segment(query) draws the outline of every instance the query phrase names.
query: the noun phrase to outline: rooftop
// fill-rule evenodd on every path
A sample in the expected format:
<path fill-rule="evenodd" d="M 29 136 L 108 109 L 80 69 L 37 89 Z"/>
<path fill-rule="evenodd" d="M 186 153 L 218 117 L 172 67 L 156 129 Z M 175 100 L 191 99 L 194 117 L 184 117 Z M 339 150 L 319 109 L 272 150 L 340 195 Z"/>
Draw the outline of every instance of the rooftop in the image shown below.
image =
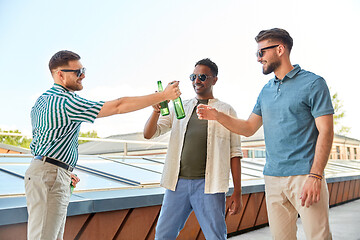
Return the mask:
<path fill-rule="evenodd" d="M 360 212 L 360 199 L 350 202 L 330 208 L 329 212 L 330 228 L 332 235 L 333 239 L 360 240 L 360 231 L 358 223 L 360 223 L 360 214 L 353 214 Z M 271 240 L 271 235 L 269 227 L 264 227 L 259 229 L 252 231 L 239 235 L 228 238 L 234 240 Z M 297 222 L 298 229 L 297 236 L 298 240 L 306 240 L 306 238 L 302 225 L 300 217 Z"/>

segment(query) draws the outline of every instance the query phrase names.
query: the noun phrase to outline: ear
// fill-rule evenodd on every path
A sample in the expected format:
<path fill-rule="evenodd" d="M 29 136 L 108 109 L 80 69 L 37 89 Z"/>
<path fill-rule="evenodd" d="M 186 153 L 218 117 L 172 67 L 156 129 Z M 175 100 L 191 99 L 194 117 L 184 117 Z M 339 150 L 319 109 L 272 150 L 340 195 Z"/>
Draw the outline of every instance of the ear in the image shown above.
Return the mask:
<path fill-rule="evenodd" d="M 63 80 L 64 79 L 63 72 L 59 70 L 57 70 L 56 73 L 56 77 L 61 80 Z"/>
<path fill-rule="evenodd" d="M 63 74 L 61 71 L 57 70 L 55 70 L 52 75 L 53 75 L 53 80 L 54 78 L 55 83 L 61 84 L 62 83 L 64 79 Z"/>
<path fill-rule="evenodd" d="M 285 54 L 286 50 L 284 45 L 282 44 L 281 43 L 278 47 L 278 48 L 277 52 L 279 56 L 283 56 L 281 55 Z"/>
<path fill-rule="evenodd" d="M 215 78 L 214 76 L 213 84 L 211 85 L 215 85 L 218 79 L 217 75 Z"/>

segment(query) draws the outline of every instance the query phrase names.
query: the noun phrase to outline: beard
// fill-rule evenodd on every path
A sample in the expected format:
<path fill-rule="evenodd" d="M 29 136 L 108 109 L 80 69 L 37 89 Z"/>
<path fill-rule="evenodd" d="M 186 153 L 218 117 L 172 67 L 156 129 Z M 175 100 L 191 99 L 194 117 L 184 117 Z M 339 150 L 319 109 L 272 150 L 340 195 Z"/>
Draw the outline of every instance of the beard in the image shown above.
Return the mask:
<path fill-rule="evenodd" d="M 276 61 L 276 62 L 269 63 L 267 67 L 268 68 L 264 68 L 264 65 L 263 68 L 263 73 L 264 75 L 268 75 L 270 73 L 274 72 L 280 65 L 280 61 Z"/>
<path fill-rule="evenodd" d="M 78 83 L 79 79 L 74 80 L 73 82 L 71 82 L 64 86 L 69 90 L 72 91 L 79 91 L 83 89 L 83 86 L 81 81 L 79 82 Z"/>

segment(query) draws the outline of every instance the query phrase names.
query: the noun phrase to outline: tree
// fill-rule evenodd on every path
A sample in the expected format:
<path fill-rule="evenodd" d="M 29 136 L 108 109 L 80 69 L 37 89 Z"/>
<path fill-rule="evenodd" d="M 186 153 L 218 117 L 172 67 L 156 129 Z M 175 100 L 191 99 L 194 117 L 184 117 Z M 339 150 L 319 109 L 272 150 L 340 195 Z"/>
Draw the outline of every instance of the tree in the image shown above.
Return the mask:
<path fill-rule="evenodd" d="M 21 147 L 29 149 L 32 139 L 24 136 L 16 136 L 0 135 L 0 143 Z M 84 133 L 80 132 L 79 135 L 81 137 L 95 138 L 99 138 L 96 131 L 89 131 Z M 7 131 L 3 130 L 0 128 L 0 132 L 7 133 L 13 133 L 20 134 L 22 133 L 18 130 L 11 130 Z M 79 140 L 79 144 L 83 143 L 88 142 L 87 140 Z"/>
<path fill-rule="evenodd" d="M 81 132 L 79 133 L 79 137 L 95 138 L 99 138 L 96 131 L 89 131 L 87 132 Z M 78 143 L 81 144 L 86 142 L 90 142 L 87 140 L 79 140 Z"/>
<path fill-rule="evenodd" d="M 29 138 L 22 136 L 14 136 L 0 135 L 0 143 L 2 143 L 15 146 L 26 148 L 30 149 L 29 148 L 31 142 L 31 138 Z M 20 134 L 22 133 L 18 130 L 2 131 L 2 129 L 0 129 L 0 132 L 9 133 L 15 133 Z"/>
<path fill-rule="evenodd" d="M 338 97 L 338 93 L 334 93 L 332 96 L 332 102 L 334 109 L 335 112 L 334 117 L 334 122 L 335 132 L 338 134 L 345 135 L 349 133 L 351 128 L 340 124 L 340 120 L 344 118 L 345 116 L 345 112 L 343 109 L 343 103 Z"/>

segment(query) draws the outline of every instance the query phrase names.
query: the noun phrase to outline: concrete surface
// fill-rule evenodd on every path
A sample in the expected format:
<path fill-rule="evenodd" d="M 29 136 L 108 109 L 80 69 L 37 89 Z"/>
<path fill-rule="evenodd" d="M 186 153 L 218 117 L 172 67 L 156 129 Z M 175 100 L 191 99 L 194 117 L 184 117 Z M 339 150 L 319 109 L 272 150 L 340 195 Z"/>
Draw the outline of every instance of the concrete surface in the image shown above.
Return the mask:
<path fill-rule="evenodd" d="M 330 208 L 330 227 L 332 234 L 333 240 L 360 240 L 360 199 L 341 205 Z M 235 240 L 272 240 L 269 227 L 265 227 L 260 229 L 239 235 L 230 238 L 228 239 Z M 299 218 L 297 223 L 298 227 L 298 230 L 297 234 L 298 240 L 306 240 L 305 233 L 304 233 L 300 218 Z"/>

